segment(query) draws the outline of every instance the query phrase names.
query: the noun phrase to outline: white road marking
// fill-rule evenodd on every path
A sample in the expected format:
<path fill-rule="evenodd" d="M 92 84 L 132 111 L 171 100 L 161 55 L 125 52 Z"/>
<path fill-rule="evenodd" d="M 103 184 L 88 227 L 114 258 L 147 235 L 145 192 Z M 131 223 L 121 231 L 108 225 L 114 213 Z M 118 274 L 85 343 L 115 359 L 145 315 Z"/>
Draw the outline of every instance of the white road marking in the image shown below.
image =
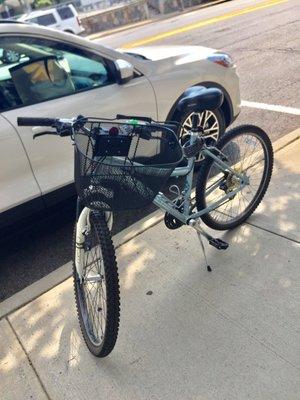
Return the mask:
<path fill-rule="evenodd" d="M 290 114 L 295 115 L 300 115 L 300 109 L 298 108 L 287 107 L 278 105 L 267 104 L 263 103 L 254 102 L 246 101 L 242 100 L 241 105 L 241 106 L 246 107 L 261 109 L 277 112 Z"/>

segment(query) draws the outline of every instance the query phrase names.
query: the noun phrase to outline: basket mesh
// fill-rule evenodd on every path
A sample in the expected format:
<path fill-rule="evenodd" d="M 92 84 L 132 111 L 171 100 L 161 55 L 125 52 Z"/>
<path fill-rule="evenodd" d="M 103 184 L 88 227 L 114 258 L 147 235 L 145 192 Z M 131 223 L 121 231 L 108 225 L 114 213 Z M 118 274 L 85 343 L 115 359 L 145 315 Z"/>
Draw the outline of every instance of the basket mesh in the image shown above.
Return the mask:
<path fill-rule="evenodd" d="M 84 205 L 97 210 L 124 210 L 140 208 L 152 202 L 156 195 L 164 186 L 174 169 L 182 159 L 182 150 L 173 131 L 161 124 L 125 124 L 114 122 L 88 120 L 85 125 L 75 129 L 75 184 L 80 199 Z"/>

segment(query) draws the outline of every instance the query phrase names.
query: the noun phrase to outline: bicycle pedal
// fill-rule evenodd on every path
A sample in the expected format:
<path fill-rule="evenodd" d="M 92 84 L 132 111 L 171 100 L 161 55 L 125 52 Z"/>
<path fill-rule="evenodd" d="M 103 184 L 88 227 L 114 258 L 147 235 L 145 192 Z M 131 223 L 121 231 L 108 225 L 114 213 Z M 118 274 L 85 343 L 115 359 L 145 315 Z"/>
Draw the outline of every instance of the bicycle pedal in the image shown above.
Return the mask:
<path fill-rule="evenodd" d="M 213 239 L 209 239 L 209 244 L 216 248 L 216 249 L 221 250 L 226 250 L 228 248 L 229 244 L 226 242 L 218 238 L 211 238 Z"/>

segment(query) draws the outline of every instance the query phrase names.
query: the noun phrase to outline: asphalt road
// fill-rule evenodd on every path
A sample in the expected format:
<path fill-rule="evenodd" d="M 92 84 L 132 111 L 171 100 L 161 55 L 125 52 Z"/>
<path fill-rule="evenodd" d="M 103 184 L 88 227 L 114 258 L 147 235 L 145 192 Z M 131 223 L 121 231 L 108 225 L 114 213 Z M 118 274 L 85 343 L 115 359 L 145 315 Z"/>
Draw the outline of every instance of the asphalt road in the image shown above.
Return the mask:
<path fill-rule="evenodd" d="M 235 0 L 210 7 L 127 31 L 99 39 L 99 43 L 116 48 L 127 47 L 133 44 L 138 44 L 134 47 L 165 45 L 201 45 L 228 52 L 232 55 L 237 65 L 237 70 L 240 77 L 241 99 L 247 101 L 300 108 L 300 74 L 299 70 L 300 54 L 299 20 L 300 10 L 300 2 L 296 0 L 285 1 L 274 5 L 270 2 L 264 2 L 272 6 L 252 11 L 248 10 L 262 4 L 262 1 L 244 0 Z M 247 123 L 254 123 L 265 129 L 273 140 L 299 127 L 299 116 L 282 113 L 276 113 L 254 108 L 243 107 L 236 124 Z M 190 26 L 212 18 L 221 19 L 202 27 L 194 29 Z M 168 38 L 158 39 L 166 33 L 171 34 Z M 246 13 L 242 15 L 232 16 L 241 10 Z M 182 29 L 181 33 L 172 34 L 176 30 Z"/>
<path fill-rule="evenodd" d="M 259 7 L 262 1 L 234 0 L 214 6 L 160 21 L 99 39 L 100 43 L 114 47 L 170 44 L 179 45 L 203 45 L 229 52 L 235 59 L 240 77 L 242 100 L 257 103 L 255 107 L 243 107 L 241 114 L 235 124 L 246 123 L 254 123 L 265 129 L 274 140 L 299 127 L 300 117 L 291 114 L 259 109 L 263 104 L 300 108 L 300 74 L 299 63 L 300 59 L 299 26 L 300 5 L 298 0 L 265 2 L 264 8 Z M 0 270 L 1 285 L 0 290 L 0 301 L 18 291 L 69 261 L 71 257 L 71 243 L 74 215 L 74 207 L 67 204 L 61 209 L 42 216 L 37 216 L 26 231 L 12 236 L 0 244 L 1 263 Z M 115 231 L 119 231 L 153 210 L 153 206 L 146 210 L 118 215 L 116 217 Z"/>

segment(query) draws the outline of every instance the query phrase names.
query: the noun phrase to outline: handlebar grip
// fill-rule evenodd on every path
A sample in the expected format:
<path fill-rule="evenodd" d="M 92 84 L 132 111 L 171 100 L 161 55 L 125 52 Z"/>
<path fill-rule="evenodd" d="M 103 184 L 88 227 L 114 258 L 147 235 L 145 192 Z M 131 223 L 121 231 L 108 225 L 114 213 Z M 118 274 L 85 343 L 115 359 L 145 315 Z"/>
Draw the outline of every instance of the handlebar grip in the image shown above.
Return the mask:
<path fill-rule="evenodd" d="M 17 121 L 18 126 L 46 126 L 51 127 L 56 125 L 58 120 L 53 118 L 39 118 L 23 117 L 19 117 L 18 116 Z"/>
<path fill-rule="evenodd" d="M 152 119 L 150 117 L 136 116 L 130 116 L 126 115 L 118 114 L 116 116 L 117 119 L 134 119 L 150 123 L 152 122 Z"/>

